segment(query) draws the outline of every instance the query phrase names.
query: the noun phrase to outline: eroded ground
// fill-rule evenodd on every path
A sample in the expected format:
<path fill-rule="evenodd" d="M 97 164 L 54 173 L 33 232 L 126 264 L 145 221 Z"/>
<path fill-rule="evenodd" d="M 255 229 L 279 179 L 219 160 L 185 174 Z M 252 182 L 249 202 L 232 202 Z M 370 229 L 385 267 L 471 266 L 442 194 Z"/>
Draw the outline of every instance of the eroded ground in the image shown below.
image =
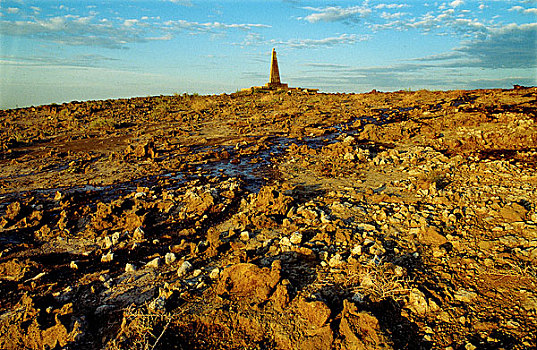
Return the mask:
<path fill-rule="evenodd" d="M 524 349 L 537 347 L 537 191 L 537 88 L 522 88 L 515 90 L 374 93 L 353 95 L 262 92 L 214 96 L 166 96 L 89 102 L 0 111 L 0 348 L 140 349 L 241 348 L 280 349 Z"/>

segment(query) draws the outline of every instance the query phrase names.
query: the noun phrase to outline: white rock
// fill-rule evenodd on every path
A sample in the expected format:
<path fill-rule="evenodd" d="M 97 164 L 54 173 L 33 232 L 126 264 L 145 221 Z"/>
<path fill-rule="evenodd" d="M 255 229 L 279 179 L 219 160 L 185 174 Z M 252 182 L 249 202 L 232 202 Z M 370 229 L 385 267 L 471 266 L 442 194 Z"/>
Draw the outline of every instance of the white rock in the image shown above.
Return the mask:
<path fill-rule="evenodd" d="M 217 279 L 219 277 L 220 273 L 220 269 L 219 268 L 215 268 L 210 272 L 209 277 L 212 279 Z"/>
<path fill-rule="evenodd" d="M 293 233 L 292 233 L 289 239 L 292 244 L 296 244 L 297 245 L 301 243 L 302 241 L 302 233 L 301 233 L 297 231 Z"/>
<path fill-rule="evenodd" d="M 240 234 L 240 239 L 243 241 L 248 241 L 250 239 L 250 235 L 248 231 L 242 231 Z"/>
<path fill-rule="evenodd" d="M 151 268 L 158 268 L 160 264 L 160 257 L 156 257 L 147 263 L 146 264 L 145 266 Z"/>
<path fill-rule="evenodd" d="M 460 289 L 454 294 L 454 298 L 459 301 L 467 303 L 472 301 L 477 295 L 477 293 L 471 291 L 467 291 L 463 289 Z"/>
<path fill-rule="evenodd" d="M 113 261 L 114 255 L 112 252 L 110 252 L 106 254 L 103 254 L 101 258 L 101 262 L 104 263 Z"/>
<path fill-rule="evenodd" d="M 71 261 L 70 264 L 70 268 L 72 269 L 76 269 L 74 270 L 78 269 L 78 266 L 75 261 Z"/>
<path fill-rule="evenodd" d="M 344 160 L 353 160 L 355 159 L 355 155 L 353 153 L 347 152 L 344 156 Z"/>
<path fill-rule="evenodd" d="M 362 246 L 358 244 L 357 244 L 352 248 L 351 253 L 353 255 L 360 255 L 362 252 Z"/>
<path fill-rule="evenodd" d="M 340 266 L 343 262 L 342 258 L 340 254 L 336 254 L 329 260 L 328 265 L 331 267 L 336 267 Z"/>
<path fill-rule="evenodd" d="M 193 277 L 196 277 L 202 274 L 202 270 L 201 269 L 197 269 L 193 271 Z"/>
<path fill-rule="evenodd" d="M 102 241 L 101 246 L 104 249 L 110 249 L 108 248 L 112 247 L 113 243 L 110 237 L 106 235 Z"/>
<path fill-rule="evenodd" d="M 189 261 L 185 260 L 178 269 L 177 271 L 177 275 L 180 277 L 186 274 L 192 269 L 192 265 Z"/>
<path fill-rule="evenodd" d="M 415 288 L 413 288 L 410 293 L 409 297 L 408 308 L 416 313 L 420 315 L 425 315 L 428 311 L 428 305 L 427 300 L 424 294 L 419 289 Z"/>
<path fill-rule="evenodd" d="M 284 237 L 281 239 L 280 240 L 279 244 L 283 246 L 291 246 L 291 242 L 289 238 L 288 237 Z"/>
<path fill-rule="evenodd" d="M 111 240 L 113 245 L 117 244 L 119 242 L 120 236 L 120 232 L 116 232 L 112 234 Z"/>
<path fill-rule="evenodd" d="M 135 266 L 129 263 L 127 263 L 125 267 L 125 272 L 131 273 L 129 272 L 135 272 L 136 270 Z"/>
<path fill-rule="evenodd" d="M 352 144 L 355 140 L 353 136 L 347 136 L 343 141 L 343 143 L 350 144 Z"/>
<path fill-rule="evenodd" d="M 170 264 L 174 263 L 176 261 L 176 257 L 174 253 L 172 252 L 167 252 L 165 256 L 165 264 L 169 265 Z"/>

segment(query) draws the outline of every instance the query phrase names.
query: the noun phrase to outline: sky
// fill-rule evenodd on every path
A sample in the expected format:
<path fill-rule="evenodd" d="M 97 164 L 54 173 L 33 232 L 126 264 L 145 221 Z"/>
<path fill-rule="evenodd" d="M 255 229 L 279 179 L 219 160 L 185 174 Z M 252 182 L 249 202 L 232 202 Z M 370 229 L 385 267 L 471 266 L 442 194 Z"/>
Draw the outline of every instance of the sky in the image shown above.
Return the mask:
<path fill-rule="evenodd" d="M 317 88 L 324 92 L 356 92 L 430 89 L 435 90 L 491 88 L 510 88 L 515 84 L 530 86 L 537 85 L 537 0 L 493 0 L 415 1 L 375 0 L 358 1 L 256 0 L 180 0 L 48 1 L 0 0 L 0 109 L 64 102 L 142 96 L 181 94 L 185 93 L 212 94 L 229 93 L 268 82 L 271 50 L 276 48 L 282 82 L 292 87 Z"/>

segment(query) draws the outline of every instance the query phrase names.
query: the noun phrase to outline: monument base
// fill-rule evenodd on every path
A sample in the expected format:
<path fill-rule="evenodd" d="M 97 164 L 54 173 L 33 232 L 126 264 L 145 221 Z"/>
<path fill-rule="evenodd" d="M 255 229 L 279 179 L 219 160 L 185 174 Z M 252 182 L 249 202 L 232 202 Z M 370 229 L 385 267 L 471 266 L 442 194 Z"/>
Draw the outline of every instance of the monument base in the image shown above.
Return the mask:
<path fill-rule="evenodd" d="M 288 84 L 280 83 L 266 83 L 264 87 L 270 89 L 288 89 Z"/>

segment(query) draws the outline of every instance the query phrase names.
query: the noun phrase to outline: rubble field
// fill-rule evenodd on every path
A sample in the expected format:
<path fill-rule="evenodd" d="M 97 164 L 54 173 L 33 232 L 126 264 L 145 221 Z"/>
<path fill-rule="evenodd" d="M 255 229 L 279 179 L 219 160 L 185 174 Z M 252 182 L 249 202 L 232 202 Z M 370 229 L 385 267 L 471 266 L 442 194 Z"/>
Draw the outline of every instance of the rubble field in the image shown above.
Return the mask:
<path fill-rule="evenodd" d="M 294 91 L 256 91 L 210 96 L 182 95 L 81 102 L 0 111 L 0 349 L 528 349 L 537 347 L 537 88 L 516 87 L 512 90 L 370 92 L 366 94 L 316 94 Z"/>

